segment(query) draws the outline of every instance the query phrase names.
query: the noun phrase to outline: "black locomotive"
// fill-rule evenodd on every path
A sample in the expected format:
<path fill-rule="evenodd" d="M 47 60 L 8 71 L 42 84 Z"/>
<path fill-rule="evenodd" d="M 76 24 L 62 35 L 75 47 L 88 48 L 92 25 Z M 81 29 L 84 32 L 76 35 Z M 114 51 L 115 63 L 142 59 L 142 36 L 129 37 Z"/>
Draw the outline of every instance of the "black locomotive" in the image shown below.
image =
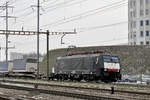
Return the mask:
<path fill-rule="evenodd" d="M 56 61 L 56 64 L 54 68 L 50 78 L 52 79 L 63 80 L 74 80 L 81 81 L 79 80 L 93 81 L 100 80 L 106 82 L 114 82 L 121 79 L 120 66 L 120 62 L 118 57 L 116 56 L 107 55 L 102 53 L 98 51 L 94 52 L 87 52 L 73 53 L 69 55 L 62 57 L 58 57 Z"/>

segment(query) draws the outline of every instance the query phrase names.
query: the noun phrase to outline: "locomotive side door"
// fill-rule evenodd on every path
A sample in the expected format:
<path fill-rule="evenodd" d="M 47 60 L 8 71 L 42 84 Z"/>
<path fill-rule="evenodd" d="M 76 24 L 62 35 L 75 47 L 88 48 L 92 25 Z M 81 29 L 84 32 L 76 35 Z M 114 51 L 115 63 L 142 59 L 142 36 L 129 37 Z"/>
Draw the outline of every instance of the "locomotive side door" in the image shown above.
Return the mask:
<path fill-rule="evenodd" d="M 96 75 L 97 77 L 101 76 L 102 69 L 103 67 L 103 62 L 102 64 L 103 60 L 102 62 L 102 56 L 96 56 L 94 62 L 94 67 L 95 65 L 94 69 L 96 70 Z"/>

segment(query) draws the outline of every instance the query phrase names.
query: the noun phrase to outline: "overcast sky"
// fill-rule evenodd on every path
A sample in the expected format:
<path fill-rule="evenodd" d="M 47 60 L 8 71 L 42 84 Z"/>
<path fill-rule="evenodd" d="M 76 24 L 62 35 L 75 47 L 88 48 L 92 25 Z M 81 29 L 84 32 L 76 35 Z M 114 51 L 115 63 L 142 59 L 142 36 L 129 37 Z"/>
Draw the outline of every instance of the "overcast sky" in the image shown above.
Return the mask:
<path fill-rule="evenodd" d="M 40 0 L 41 4 L 40 17 L 40 26 L 41 31 L 47 31 L 45 30 L 54 31 L 73 31 L 74 29 L 78 30 L 76 35 L 68 35 L 64 37 L 63 42 L 66 44 L 60 44 L 61 42 L 61 36 L 50 36 L 50 48 L 53 49 L 68 47 L 70 45 L 76 45 L 77 47 L 88 46 L 93 46 L 114 45 L 123 44 L 128 42 L 128 23 L 127 25 L 128 17 L 128 9 L 127 0 Z M 30 6 L 35 6 L 37 4 L 37 0 L 0 0 L 0 4 L 3 5 L 6 1 L 10 1 L 9 6 L 14 6 L 14 8 L 13 9 L 9 8 L 9 15 L 17 17 L 16 19 L 9 19 L 9 29 L 21 30 L 22 28 L 29 31 L 31 30 L 36 32 L 37 16 L 36 18 L 37 12 L 36 14 L 37 10 L 36 7 L 32 7 Z M 9 50 L 9 53 L 12 52 L 27 53 L 32 52 L 36 52 L 36 36 L 9 36 L 9 41 L 12 41 L 9 45 L 10 47 L 15 45 L 15 49 Z M 42 35 L 40 35 L 40 52 L 45 54 L 46 50 L 46 36 Z M 5 20 L 4 18 L 0 18 L 0 29 L 5 29 Z M 5 36 L 1 36 L 0 39 L 0 46 L 4 47 L 5 45 Z M 5 51 L 1 49 L 1 60 L 5 60 Z M 1 16 L 5 15 L 5 11 L 1 10 L 0 13 Z"/>

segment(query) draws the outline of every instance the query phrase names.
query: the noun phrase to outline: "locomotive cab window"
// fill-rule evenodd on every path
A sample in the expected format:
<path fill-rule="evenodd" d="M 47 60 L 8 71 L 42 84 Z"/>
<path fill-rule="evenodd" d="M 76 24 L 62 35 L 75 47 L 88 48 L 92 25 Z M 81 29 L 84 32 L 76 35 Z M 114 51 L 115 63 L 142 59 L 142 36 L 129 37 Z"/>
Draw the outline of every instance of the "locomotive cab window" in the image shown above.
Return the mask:
<path fill-rule="evenodd" d="M 104 62 L 111 62 L 111 57 L 109 56 L 103 56 Z"/>
<path fill-rule="evenodd" d="M 112 62 L 118 63 L 119 61 L 118 57 L 112 57 Z"/>
<path fill-rule="evenodd" d="M 104 62 L 111 62 L 118 63 L 119 61 L 118 57 L 113 56 L 115 57 L 107 56 L 103 56 Z"/>

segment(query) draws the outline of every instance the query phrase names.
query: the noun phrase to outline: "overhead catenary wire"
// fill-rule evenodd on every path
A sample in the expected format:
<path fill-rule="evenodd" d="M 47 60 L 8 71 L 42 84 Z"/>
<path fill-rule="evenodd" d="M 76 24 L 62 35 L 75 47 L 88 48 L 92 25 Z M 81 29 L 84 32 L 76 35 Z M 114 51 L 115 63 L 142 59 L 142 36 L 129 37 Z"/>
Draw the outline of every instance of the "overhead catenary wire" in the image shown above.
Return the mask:
<path fill-rule="evenodd" d="M 109 24 L 97 26 L 85 27 L 76 28 L 78 34 L 79 33 L 87 31 L 90 31 L 98 29 L 106 28 L 111 27 L 117 27 L 115 26 L 120 25 L 128 23 L 128 21 L 123 21 L 121 22 L 120 22 Z M 15 41 L 20 43 L 18 44 L 23 44 L 18 41 Z M 45 39 L 41 37 L 42 39 L 43 40 L 44 39 L 45 40 L 47 39 Z M 33 40 L 29 41 L 32 42 L 33 42 Z M 68 29 L 66 30 L 70 30 L 72 29 Z M 29 42 L 28 40 L 27 44 Z M 23 40 L 24 41 L 27 39 Z M 78 32 L 78 30 L 79 30 L 79 31 Z"/>
<path fill-rule="evenodd" d="M 28 10 L 28 9 L 32 10 L 32 12 L 25 14 L 18 15 L 19 19 L 21 17 L 25 17 L 31 15 L 34 11 L 30 8 L 32 8 L 30 4 L 29 6 L 23 9 L 20 9 L 14 13 L 22 13 Z M 53 4 L 57 2 L 56 1 L 59 1 L 57 0 L 55 0 L 55 2 L 52 2 L 53 3 L 49 5 L 52 5 Z M 40 3 L 42 4 L 46 2 L 47 1 Z M 49 0 L 49 1 L 50 1 L 51 0 Z"/>
<path fill-rule="evenodd" d="M 127 37 L 122 37 L 115 39 L 111 39 L 103 41 L 99 41 L 99 43 L 102 43 L 100 44 L 104 43 L 108 43 L 112 42 L 110 43 L 120 40 L 127 40 L 129 38 Z M 77 44 L 80 45 L 82 44 Z"/>
<path fill-rule="evenodd" d="M 105 12 L 103 11 L 109 10 L 113 8 L 115 8 L 123 5 L 123 6 L 127 4 L 127 2 L 122 2 L 124 1 L 126 0 L 124 0 L 119 2 L 118 2 L 105 6 L 92 10 L 86 12 L 76 15 L 69 17 L 64 20 L 64 19 L 59 20 L 48 24 L 43 25 L 40 27 L 51 26 L 55 26 L 56 24 L 56 26 L 66 23 L 80 19 L 80 15 L 81 16 L 83 17 L 81 18 L 86 17 L 96 14 L 100 12 Z"/>
<path fill-rule="evenodd" d="M 126 0 L 122 0 L 124 1 Z M 64 23 L 65 23 L 65 22 L 64 21 Z"/>
<path fill-rule="evenodd" d="M 24 18 L 28 16 L 29 16 L 35 12 L 36 11 L 31 10 L 33 11 L 31 11 L 27 13 L 22 14 L 18 16 L 17 16 L 20 20 L 20 18 Z M 61 3 L 55 5 L 52 5 L 52 4 L 57 3 L 55 2 L 59 0 L 57 0 L 51 4 L 51 5 L 53 6 L 49 6 L 52 7 L 59 6 L 61 4 L 61 6 L 60 7 L 64 5 Z M 26 11 L 32 7 L 28 7 L 26 8 L 18 11 L 21 12 L 22 12 Z M 70 1 L 67 1 L 66 0 L 65 5 L 69 3 L 69 2 L 73 2 L 69 0 Z M 31 18 L 35 18 L 35 16 L 34 16 Z M 46 10 L 46 8 L 43 9 Z M 47 14 L 45 13 L 44 13 L 42 14 Z M 87 0 L 85 0 L 85 1 L 86 1 Z M 14 23 L 13 22 L 13 24 L 14 24 Z"/>
<path fill-rule="evenodd" d="M 102 27 L 104 25 L 100 26 L 92 26 L 91 28 L 91 26 L 87 28 L 90 28 L 90 30 L 100 29 L 97 27 Z M 86 28 L 88 27 L 82 27 L 80 28 L 85 28 L 80 31 L 79 32 L 85 31 L 84 32 L 88 30 Z M 45 14 L 48 14 L 47 10 Z M 20 18 L 26 17 L 26 15 L 24 16 Z M 56 10 L 54 9 L 52 10 L 50 11 L 52 11 Z M 29 13 L 27 12 L 26 12 L 27 10 L 24 12 L 26 13 Z M 32 10 L 32 15 L 34 13 Z M 51 0 L 46 0 L 49 1 L 53 1 Z M 63 7 L 59 7 L 57 8 L 61 8 Z M 30 15 L 27 14 L 27 15 L 28 16 Z M 44 3 L 43 2 L 43 4 L 44 4 Z M 68 5 L 69 5 L 69 4 L 68 3 Z M 51 9 L 51 8 L 50 7 L 50 9 Z M 21 10 L 20 9 L 20 11 L 21 11 Z M 28 11 L 29 11 L 29 10 L 28 9 Z M 19 13 L 20 15 L 20 12 Z M 67 23 L 67 22 L 66 21 L 66 23 Z M 16 22 L 16 24 L 17 24 L 17 23 Z M 109 27 L 109 26 L 108 25 L 108 27 Z M 110 25 L 110 27 L 111 27 L 111 26 Z M 56 39 L 57 39 L 57 38 L 56 37 Z M 106 39 L 106 41 L 107 41 L 107 40 Z"/>
<path fill-rule="evenodd" d="M 50 4 L 48 8 L 52 8 L 53 7 L 58 6 L 63 3 L 56 4 L 57 5 L 52 5 L 55 3 L 53 2 L 54 3 Z M 31 14 L 27 13 L 29 14 L 24 14 L 17 16 L 20 17 L 24 16 L 25 17 L 30 15 L 35 11 L 33 11 L 31 12 L 29 13 Z M 27 7 L 26 8 L 19 11 L 19 12 L 23 12 L 27 10 L 27 9 L 31 9 L 31 5 Z M 72 2 L 69 0 L 64 3 L 67 3 Z M 45 11 L 47 8 L 44 8 Z M 56 1 L 54 2 L 56 3 Z M 50 5 L 51 5 L 51 6 L 50 7 Z"/>
<path fill-rule="evenodd" d="M 97 29 L 105 28 L 112 27 L 117 27 L 115 26 L 120 25 L 128 23 L 128 21 L 123 21 L 121 22 L 120 22 L 109 24 L 98 26 L 89 27 L 85 27 L 77 28 L 77 32 L 78 33 L 82 32 L 89 31 Z M 127 37 L 122 37 L 124 38 L 120 37 L 122 38 L 118 37 L 120 38 L 114 39 L 103 41 L 100 42 L 103 43 L 113 41 L 124 39 L 127 39 Z M 16 43 L 19 45 L 21 45 L 25 43 L 21 43 L 18 41 L 14 42 Z M 33 40 L 31 40 L 27 42 L 30 46 L 31 44 L 28 43 L 33 43 Z M 46 42 L 46 38 L 42 38 L 41 36 L 42 41 L 44 41 L 45 40 Z M 78 31 L 79 30 L 81 29 L 83 31 Z M 55 38 L 55 40 L 56 40 L 56 39 Z M 18 42 L 19 43 L 17 43 L 17 42 Z"/>
<path fill-rule="evenodd" d="M 103 11 L 114 9 L 112 8 L 117 8 L 117 9 L 122 6 L 124 6 L 128 3 L 127 2 L 123 2 L 127 0 L 122 0 L 122 1 L 116 2 L 109 5 L 104 6 L 93 10 L 90 10 L 86 12 L 76 15 L 72 16 L 68 18 L 66 18 L 64 19 L 66 20 L 62 19 L 58 21 L 53 22 L 49 24 L 42 25 L 41 27 L 50 26 L 50 25 L 55 26 L 56 26 L 70 22 L 77 20 L 80 20 L 81 16 L 80 18 L 81 14 L 83 19 L 84 16 L 85 18 L 89 16 L 94 15 L 100 12 L 105 12 Z M 91 11 L 95 11 L 96 10 L 97 12 L 93 12 Z M 97 10 L 99 10 L 100 8 L 100 11 L 98 11 Z M 31 11 L 30 14 L 32 13 Z M 92 14 L 90 13 L 92 12 Z"/>
<path fill-rule="evenodd" d="M 99 29 L 110 27 L 114 27 L 118 25 L 127 24 L 129 22 L 127 21 L 123 21 L 121 22 L 110 24 L 103 25 L 99 26 L 87 27 L 76 28 L 76 30 L 81 30 L 77 32 L 79 32 L 79 33 L 83 32 L 88 31 Z"/>
<path fill-rule="evenodd" d="M 23 14 L 24 15 L 18 16 L 19 19 L 22 16 L 22 17 L 25 17 L 31 15 L 33 13 L 33 11 L 30 12 L 26 14 Z M 26 8 L 22 10 L 25 11 L 26 9 L 29 9 L 29 7 Z M 50 7 L 55 7 L 56 5 L 50 6 Z M 76 2 L 75 3 L 78 3 L 82 1 Z M 86 1 L 86 0 L 83 0 L 83 1 Z M 65 4 L 67 4 L 67 2 Z M 69 2 L 69 1 L 68 2 Z M 63 4 L 63 3 L 62 3 Z M 45 8 L 46 9 L 46 8 Z M 34 18 L 34 17 L 33 18 Z"/>
<path fill-rule="evenodd" d="M 88 1 L 89 0 L 80 0 L 80 1 L 69 3 L 64 2 L 64 4 L 62 3 L 61 5 L 63 6 L 59 6 L 53 7 L 50 9 L 46 8 L 44 9 L 48 12 L 46 12 L 41 15 L 44 15 L 48 13 L 49 12 L 51 12 L 60 8 L 67 7 L 75 5 Z M 76 0 L 74 0 L 74 1 L 75 1 Z"/>
<path fill-rule="evenodd" d="M 43 0 L 40 4 L 44 4 L 47 3 L 47 4 L 55 4 L 56 2 L 60 0 L 54 0 L 54 1 L 53 0 Z M 52 1 L 51 3 L 50 1 Z M 49 2 L 50 2 L 50 3 Z"/>
<path fill-rule="evenodd" d="M 67 0 L 67 1 L 56 4 L 48 7 L 45 7 L 45 9 L 54 8 L 59 6 L 60 8 L 63 4 L 64 6 L 64 2 L 65 4 L 68 3 L 75 1 L 76 0 Z"/>
<path fill-rule="evenodd" d="M 46 10 L 49 8 L 51 8 L 51 9 L 44 13 L 41 13 L 43 14 L 41 15 L 46 14 L 50 11 L 57 10 L 55 9 L 61 8 L 63 8 L 61 7 L 65 5 L 65 7 L 68 6 L 70 6 L 81 3 L 82 2 L 89 1 L 87 0 L 83 0 L 75 2 L 74 2 L 70 4 L 69 3 L 70 1 L 65 1 L 65 3 L 62 3 L 64 2 L 54 5 L 50 6 L 46 8 L 43 9 Z M 18 17 L 22 17 L 21 16 L 24 17 L 31 15 L 33 12 L 29 12 L 31 13 L 24 14 L 20 16 L 18 16 Z M 31 8 L 29 7 L 26 8 L 22 10 L 19 11 L 26 11 L 24 10 Z M 57 0 L 52 3 L 52 4 L 56 2 L 57 1 L 59 0 Z M 60 6 L 61 4 L 62 6 Z M 75 1 L 76 0 L 74 0 L 74 1 Z M 46 1 L 45 0 L 45 2 L 46 2 Z M 71 2 L 72 2 L 73 1 L 71 1 Z M 44 2 L 43 1 L 43 3 L 44 3 Z M 34 18 L 34 17 L 33 16 L 33 18 Z"/>
<path fill-rule="evenodd" d="M 128 39 L 128 37 L 124 36 L 126 37 L 118 37 L 120 38 L 111 39 L 103 41 L 98 41 L 101 43 L 107 43 L 116 41 L 126 39 Z M 18 42 L 19 43 L 15 42 L 13 42 L 19 45 L 20 46 L 24 47 L 24 45 L 22 45 L 26 43 L 22 43 Z M 28 41 L 28 43 L 27 41 L 28 45 L 33 45 L 30 43 L 35 43 L 32 41 Z M 56 37 L 53 38 L 55 42 L 53 42 L 54 44 L 55 46 L 56 45 Z M 46 41 L 46 39 L 42 38 L 42 42 Z M 55 50 L 57 48 L 54 46 Z M 58 39 L 58 38 L 57 37 L 57 39 Z M 52 42 L 51 41 L 51 43 L 52 43 Z"/>
<path fill-rule="evenodd" d="M 62 24 L 65 23 L 76 20 L 78 19 L 75 19 L 67 21 L 69 19 L 65 18 L 65 22 L 60 23 Z M 33 13 L 34 12 L 29 12 L 29 13 L 25 15 L 29 15 Z M 46 25 L 41 26 L 44 27 Z M 50 25 L 53 24 L 52 22 Z M 126 0 L 121 0 L 124 1 Z M 74 17 L 73 15 L 72 17 Z M 81 14 L 80 13 L 80 15 L 81 15 Z M 71 18 L 71 17 L 70 16 L 70 18 Z M 16 24 L 17 24 L 17 23 L 16 22 Z"/>

